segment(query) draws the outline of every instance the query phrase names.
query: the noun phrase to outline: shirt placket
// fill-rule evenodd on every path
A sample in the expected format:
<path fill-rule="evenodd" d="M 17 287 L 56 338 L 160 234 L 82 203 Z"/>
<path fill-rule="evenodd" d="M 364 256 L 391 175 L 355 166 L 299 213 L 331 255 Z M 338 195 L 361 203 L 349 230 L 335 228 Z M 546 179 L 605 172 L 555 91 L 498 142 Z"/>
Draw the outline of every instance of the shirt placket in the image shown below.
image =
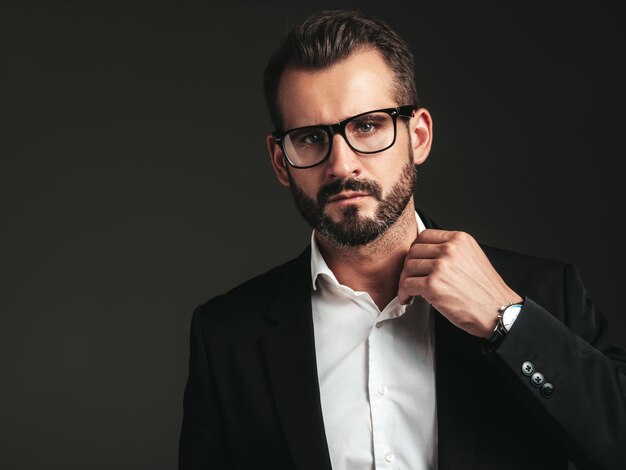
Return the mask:
<path fill-rule="evenodd" d="M 372 428 L 372 434 L 375 469 L 392 469 L 395 458 L 395 451 L 387 431 L 389 427 L 388 418 L 390 414 L 388 395 L 388 378 L 385 373 L 385 364 L 382 357 L 381 342 L 386 322 L 380 317 L 377 323 L 373 326 L 368 338 L 368 388 L 370 399 L 370 404 Z"/>

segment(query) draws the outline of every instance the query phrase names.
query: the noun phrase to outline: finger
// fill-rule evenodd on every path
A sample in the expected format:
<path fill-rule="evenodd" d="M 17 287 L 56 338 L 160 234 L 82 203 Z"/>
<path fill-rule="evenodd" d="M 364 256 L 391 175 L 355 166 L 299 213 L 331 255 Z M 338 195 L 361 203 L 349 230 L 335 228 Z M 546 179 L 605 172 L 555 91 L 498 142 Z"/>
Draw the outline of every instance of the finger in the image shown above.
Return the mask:
<path fill-rule="evenodd" d="M 451 240 L 455 237 L 457 232 L 434 229 L 426 229 L 419 234 L 415 242 L 421 243 L 425 243 L 438 244 L 447 242 Z"/>
<path fill-rule="evenodd" d="M 407 253 L 406 259 L 433 259 L 438 258 L 442 255 L 441 244 L 424 243 L 418 242 L 414 242 Z"/>
<path fill-rule="evenodd" d="M 424 276 L 428 275 L 434 271 L 436 259 L 407 259 L 405 262 L 404 268 L 401 274 L 401 278 L 410 277 L 415 277 Z"/>
<path fill-rule="evenodd" d="M 406 294 L 404 294 L 399 291 L 398 294 L 398 299 L 400 304 L 403 305 L 407 304 L 413 296 Z"/>
<path fill-rule="evenodd" d="M 425 287 L 426 283 L 426 277 L 406 277 L 401 279 L 399 288 L 398 293 L 398 299 L 402 305 L 403 304 L 407 303 L 410 298 L 420 295 L 424 292 Z"/>

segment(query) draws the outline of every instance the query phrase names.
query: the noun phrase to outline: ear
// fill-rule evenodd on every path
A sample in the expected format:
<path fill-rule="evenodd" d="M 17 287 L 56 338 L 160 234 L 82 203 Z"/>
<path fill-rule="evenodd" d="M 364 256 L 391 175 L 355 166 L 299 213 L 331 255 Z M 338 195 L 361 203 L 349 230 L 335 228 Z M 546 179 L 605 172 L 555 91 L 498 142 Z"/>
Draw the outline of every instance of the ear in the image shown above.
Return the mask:
<path fill-rule="evenodd" d="M 289 188 L 290 185 L 286 160 L 282 151 L 271 134 L 266 137 L 267 146 L 271 162 L 279 183 Z"/>
<path fill-rule="evenodd" d="M 431 148 L 433 137 L 433 132 L 432 119 L 430 113 L 424 108 L 420 108 L 415 111 L 413 116 L 409 122 L 411 145 L 414 155 L 414 161 L 415 165 L 420 165 L 424 163 L 428 156 Z"/>

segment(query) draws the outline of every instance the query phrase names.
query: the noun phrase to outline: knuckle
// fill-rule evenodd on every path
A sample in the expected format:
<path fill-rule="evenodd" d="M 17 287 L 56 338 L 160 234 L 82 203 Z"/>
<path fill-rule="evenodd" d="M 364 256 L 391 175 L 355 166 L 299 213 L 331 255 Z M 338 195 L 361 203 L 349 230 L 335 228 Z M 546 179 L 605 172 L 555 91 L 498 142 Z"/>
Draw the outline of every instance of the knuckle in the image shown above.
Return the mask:
<path fill-rule="evenodd" d="M 441 251 L 444 256 L 450 256 L 454 254 L 457 250 L 457 246 L 455 244 L 451 243 L 447 243 L 443 245 L 442 244 Z"/>
<path fill-rule="evenodd" d="M 430 291 L 434 294 L 437 294 L 441 292 L 444 285 L 444 283 L 442 277 L 436 273 L 433 274 L 429 276 L 428 277 L 428 287 Z"/>
<path fill-rule="evenodd" d="M 432 275 L 431 275 L 426 278 L 425 283 L 426 288 L 430 291 L 434 291 L 436 286 L 438 283 L 437 279 L 436 281 L 436 276 Z"/>
<path fill-rule="evenodd" d="M 461 231 L 455 231 L 454 234 L 453 239 L 456 241 L 461 242 L 466 241 L 468 233 Z"/>
<path fill-rule="evenodd" d="M 462 232 L 457 232 L 459 233 L 458 237 L 459 241 L 463 242 L 464 243 L 469 243 L 474 242 L 474 239 L 469 233 L 460 231 Z"/>
<path fill-rule="evenodd" d="M 448 263 L 446 259 L 442 258 L 438 258 L 433 262 L 434 271 L 441 271 L 447 269 L 448 265 Z"/>

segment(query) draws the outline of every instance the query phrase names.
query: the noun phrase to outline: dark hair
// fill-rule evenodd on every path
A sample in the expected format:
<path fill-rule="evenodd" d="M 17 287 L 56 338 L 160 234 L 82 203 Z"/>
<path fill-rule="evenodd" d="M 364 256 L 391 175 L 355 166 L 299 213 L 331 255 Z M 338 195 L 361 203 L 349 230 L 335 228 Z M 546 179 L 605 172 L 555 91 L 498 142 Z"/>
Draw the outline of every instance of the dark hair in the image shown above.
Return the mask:
<path fill-rule="evenodd" d="M 336 10 L 338 11 L 324 11 L 311 15 L 295 26 L 284 38 L 280 46 L 272 55 L 265 69 L 263 87 L 270 116 L 276 129 L 281 129 L 283 124 L 277 97 L 280 79 L 287 66 L 310 70 L 323 69 L 339 62 L 358 50 L 372 48 L 378 50 L 395 75 L 394 93 L 399 105 L 413 104 L 417 106 L 417 95 L 414 77 L 414 59 L 405 41 L 384 22 L 356 11 Z"/>

